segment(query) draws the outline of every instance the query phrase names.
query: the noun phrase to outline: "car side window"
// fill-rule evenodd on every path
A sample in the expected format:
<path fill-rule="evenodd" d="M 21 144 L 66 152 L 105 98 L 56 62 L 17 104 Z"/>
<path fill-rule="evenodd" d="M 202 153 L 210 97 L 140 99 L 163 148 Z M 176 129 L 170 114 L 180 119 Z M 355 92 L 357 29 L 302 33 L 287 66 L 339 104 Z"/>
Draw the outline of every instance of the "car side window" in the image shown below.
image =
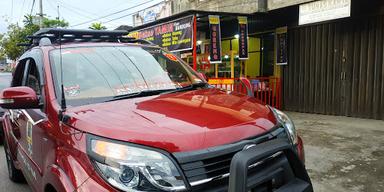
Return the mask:
<path fill-rule="evenodd" d="M 29 61 L 27 60 L 22 60 L 20 61 L 19 61 L 16 67 L 14 72 L 13 73 L 13 77 L 11 85 L 13 87 L 22 86 L 24 83 L 25 77 L 26 71 L 25 73 L 26 67 Z"/>
<path fill-rule="evenodd" d="M 38 70 L 36 65 L 34 61 L 35 60 L 30 59 L 29 61 L 27 74 L 25 84 L 25 86 L 32 88 L 36 93 L 39 97 L 41 95 L 40 78 Z"/>

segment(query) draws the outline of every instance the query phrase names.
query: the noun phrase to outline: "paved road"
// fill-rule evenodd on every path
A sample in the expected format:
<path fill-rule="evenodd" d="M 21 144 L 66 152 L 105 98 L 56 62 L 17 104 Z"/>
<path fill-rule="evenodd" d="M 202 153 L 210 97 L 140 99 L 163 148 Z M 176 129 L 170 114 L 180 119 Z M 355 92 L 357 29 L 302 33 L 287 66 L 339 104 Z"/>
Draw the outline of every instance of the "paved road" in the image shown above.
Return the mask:
<path fill-rule="evenodd" d="M 306 166 L 313 183 L 316 192 L 384 192 L 384 121 L 344 117 L 297 113 L 288 113 L 293 118 L 299 133 L 303 138 L 306 156 Z"/>
<path fill-rule="evenodd" d="M 313 183 L 316 192 L 342 192 L 346 191 L 351 192 L 363 192 L 367 191 L 372 192 L 384 192 L 384 121 L 353 118 L 308 114 L 288 112 L 295 122 L 297 128 L 305 143 L 306 161 L 306 165 Z M 27 192 L 31 191 L 27 184 L 14 184 L 8 178 L 4 152 L 2 146 L 0 146 L 0 191 L 21 192 Z"/>
<path fill-rule="evenodd" d="M 27 184 L 25 183 L 20 184 L 16 184 L 10 181 L 8 177 L 8 174 L 6 162 L 4 150 L 3 146 L 1 144 L 0 149 L 0 191 L 19 192 L 30 192 L 31 190 Z"/>

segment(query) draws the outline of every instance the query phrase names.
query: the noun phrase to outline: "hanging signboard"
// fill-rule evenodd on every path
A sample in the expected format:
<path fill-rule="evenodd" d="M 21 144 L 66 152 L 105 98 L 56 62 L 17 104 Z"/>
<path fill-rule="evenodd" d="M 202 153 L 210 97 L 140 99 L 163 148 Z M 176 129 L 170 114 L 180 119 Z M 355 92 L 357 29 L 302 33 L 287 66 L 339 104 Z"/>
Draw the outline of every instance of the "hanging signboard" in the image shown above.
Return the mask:
<path fill-rule="evenodd" d="M 287 33 L 287 27 L 276 28 L 276 49 L 276 65 L 286 65 L 288 64 L 287 49 L 287 40 L 288 42 Z"/>
<path fill-rule="evenodd" d="M 140 39 L 144 39 L 149 41 L 172 52 L 176 52 L 186 50 L 192 50 L 193 26 L 193 16 L 189 16 L 180 19 L 150 27 L 136 31 L 130 32 L 128 36 Z"/>
<path fill-rule="evenodd" d="M 239 58 L 240 60 L 244 60 L 248 59 L 248 32 L 247 17 L 240 17 L 239 15 L 238 19 L 239 23 Z"/>
<path fill-rule="evenodd" d="M 220 21 L 220 17 L 216 15 L 209 15 L 209 20 L 210 40 L 210 63 L 221 63 L 221 38 Z"/>
<path fill-rule="evenodd" d="M 144 9 L 138 12 L 134 15 L 133 16 L 133 26 L 139 26 L 148 23 L 158 20 L 162 18 L 168 17 L 172 15 L 172 2 L 170 1 L 164 1 L 150 7 Z"/>
<path fill-rule="evenodd" d="M 299 10 L 299 25 L 301 25 L 319 22 L 336 19 L 348 17 L 352 16 L 351 15 L 351 0 L 319 0 L 321 1 L 317 1 L 305 4 L 300 5 Z"/>

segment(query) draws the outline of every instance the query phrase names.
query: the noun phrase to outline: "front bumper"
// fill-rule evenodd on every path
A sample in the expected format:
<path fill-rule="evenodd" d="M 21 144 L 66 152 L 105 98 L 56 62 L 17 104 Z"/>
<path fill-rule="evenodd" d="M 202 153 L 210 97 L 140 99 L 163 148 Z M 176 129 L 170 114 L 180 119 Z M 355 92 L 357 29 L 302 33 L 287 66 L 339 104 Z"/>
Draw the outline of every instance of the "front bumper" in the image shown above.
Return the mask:
<path fill-rule="evenodd" d="M 302 162 L 301 162 L 292 146 L 287 140 L 281 139 L 275 139 L 236 153 L 231 162 L 228 192 L 245 192 L 250 190 L 253 191 L 271 191 L 284 192 L 288 191 L 303 192 L 308 192 L 313 191 L 312 185 L 309 177 Z M 258 171 L 250 170 L 250 165 L 260 166 Z M 274 156 L 273 160 L 269 159 L 265 159 L 265 157 L 270 157 Z"/>
<path fill-rule="evenodd" d="M 278 128 L 268 134 L 244 140 L 239 142 L 207 149 L 199 151 L 174 153 L 173 155 L 177 160 L 185 177 L 188 191 L 230 192 L 249 191 L 293 191 L 298 192 L 305 191 L 313 191 L 311 182 L 304 166 L 304 155 L 302 142 L 300 138 L 298 145 L 294 146 L 290 143 L 283 128 Z"/>

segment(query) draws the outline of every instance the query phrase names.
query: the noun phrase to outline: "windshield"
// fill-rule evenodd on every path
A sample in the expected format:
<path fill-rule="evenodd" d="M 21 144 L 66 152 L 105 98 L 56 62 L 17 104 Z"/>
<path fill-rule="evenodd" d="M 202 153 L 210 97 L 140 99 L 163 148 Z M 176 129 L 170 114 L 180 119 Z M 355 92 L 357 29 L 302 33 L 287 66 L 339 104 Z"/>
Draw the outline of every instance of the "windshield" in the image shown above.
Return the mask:
<path fill-rule="evenodd" d="M 166 91 L 178 89 L 200 83 L 204 82 L 196 73 L 187 66 L 179 61 L 175 56 L 159 48 L 155 48 L 132 46 L 109 46 L 107 47 L 90 47 L 66 48 L 61 50 L 62 58 L 62 69 L 65 97 L 67 105 L 82 105 L 92 103 L 108 101 L 115 97 L 148 91 L 162 90 Z M 61 93 L 60 84 L 61 84 L 60 57 L 59 58 L 60 50 L 57 49 L 50 52 L 51 61 L 55 72 L 54 76 L 57 96 L 60 97 Z"/>

